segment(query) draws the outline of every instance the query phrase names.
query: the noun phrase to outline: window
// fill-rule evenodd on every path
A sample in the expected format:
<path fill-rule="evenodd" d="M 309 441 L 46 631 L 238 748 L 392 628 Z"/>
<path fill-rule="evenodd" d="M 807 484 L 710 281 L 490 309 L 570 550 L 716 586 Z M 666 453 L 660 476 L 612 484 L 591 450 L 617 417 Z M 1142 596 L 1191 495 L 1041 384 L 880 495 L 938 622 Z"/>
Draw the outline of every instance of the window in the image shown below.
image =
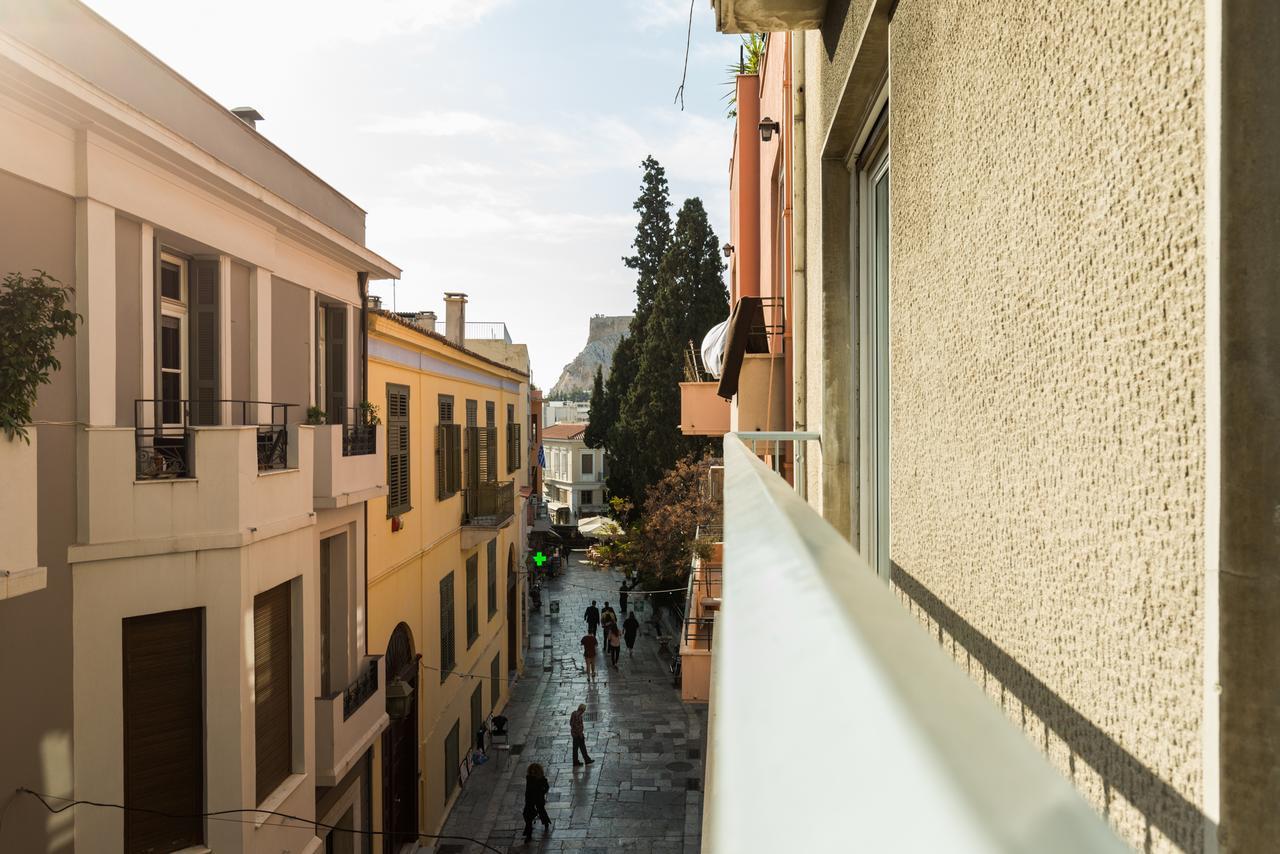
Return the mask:
<path fill-rule="evenodd" d="M 581 472 L 584 476 L 589 475 L 594 473 L 594 454 L 590 452 L 582 454 L 581 463 Z"/>
<path fill-rule="evenodd" d="M 387 517 L 397 516 L 411 510 L 409 396 L 409 387 L 404 385 L 387 384 L 387 480 L 388 486 Z"/>
<path fill-rule="evenodd" d="M 477 684 L 474 689 L 470 699 L 471 713 L 471 733 L 473 738 L 484 725 L 485 715 L 483 709 L 483 684 Z"/>
<path fill-rule="evenodd" d="M 455 665 L 455 634 L 454 615 L 455 611 L 454 590 L 454 576 L 452 572 L 442 579 L 439 584 L 440 634 L 440 678 L 443 683 Z"/>
<path fill-rule="evenodd" d="M 349 612 L 348 538 L 346 533 L 338 533 L 321 540 L 319 549 L 320 567 L 319 597 L 320 601 L 320 648 L 321 694 L 328 697 L 348 685 L 348 653 L 346 617 Z"/>
<path fill-rule="evenodd" d="M 521 443 L 521 424 L 516 421 L 514 404 L 507 404 L 507 472 L 512 473 L 521 467 L 522 450 Z"/>
<path fill-rule="evenodd" d="M 473 554 L 466 560 L 466 617 L 467 645 L 469 649 L 478 637 L 478 555 Z"/>
<path fill-rule="evenodd" d="M 171 850 L 204 846 L 204 822 L 197 816 L 205 810 L 203 656 L 203 613 L 199 608 L 134 617 L 122 620 L 123 717 L 124 849 L 127 853 Z M 156 812 L 128 809 L 133 806 Z"/>
<path fill-rule="evenodd" d="M 317 301 L 316 307 L 316 363 L 315 367 L 316 389 L 316 405 L 325 411 L 328 424 L 344 424 L 347 405 L 347 306 L 340 304 L 330 304 Z"/>
<path fill-rule="evenodd" d="M 501 688 L 501 654 L 499 651 L 494 657 L 491 663 L 490 672 L 490 684 L 491 688 L 490 699 L 490 709 L 491 715 L 496 709 L 500 700 Z"/>
<path fill-rule="evenodd" d="M 472 399 L 465 400 L 466 424 L 467 427 L 474 427 L 478 426 L 477 413 L 477 401 Z"/>
<path fill-rule="evenodd" d="M 160 387 L 158 397 L 161 401 L 161 416 L 163 423 L 172 425 L 182 423 L 182 401 L 188 399 L 188 344 L 187 265 L 184 259 L 162 253 L 160 264 L 161 289 L 159 328 Z"/>
<path fill-rule="evenodd" d="M 889 335 L 890 266 L 890 160 L 886 109 L 876 121 L 859 161 L 858 190 L 862 267 L 860 273 L 859 308 L 864 351 L 861 355 L 863 387 L 860 404 L 865 425 L 867 470 L 864 475 L 863 492 L 871 500 L 863 502 L 866 539 L 864 554 L 882 577 L 889 575 L 890 511 L 889 468 L 890 450 L 889 393 L 891 346 Z"/>
<path fill-rule="evenodd" d="M 497 542 L 496 538 L 487 544 L 487 611 L 488 619 L 492 619 L 497 611 Z"/>
<path fill-rule="evenodd" d="M 486 411 L 486 427 L 496 427 L 495 414 L 495 403 L 492 401 L 486 401 L 485 409 Z"/>
<path fill-rule="evenodd" d="M 585 506 L 594 504 L 594 490 L 583 490 L 581 493 L 581 505 Z"/>
<path fill-rule="evenodd" d="M 454 413 L 454 399 L 452 395 L 438 395 L 438 423 L 436 431 L 436 447 L 435 451 L 437 495 L 437 500 L 444 500 L 456 494 L 461 487 L 461 428 L 453 423 Z"/>
<path fill-rule="evenodd" d="M 456 721 L 446 738 L 443 746 L 444 760 L 444 800 L 446 804 L 457 786 L 459 781 L 459 736 L 460 722 Z"/>
<path fill-rule="evenodd" d="M 255 716 L 256 803 L 260 804 L 285 781 L 292 772 L 293 763 L 292 750 L 293 719 L 292 670 L 291 583 L 285 582 L 254 597 L 254 682 Z"/>

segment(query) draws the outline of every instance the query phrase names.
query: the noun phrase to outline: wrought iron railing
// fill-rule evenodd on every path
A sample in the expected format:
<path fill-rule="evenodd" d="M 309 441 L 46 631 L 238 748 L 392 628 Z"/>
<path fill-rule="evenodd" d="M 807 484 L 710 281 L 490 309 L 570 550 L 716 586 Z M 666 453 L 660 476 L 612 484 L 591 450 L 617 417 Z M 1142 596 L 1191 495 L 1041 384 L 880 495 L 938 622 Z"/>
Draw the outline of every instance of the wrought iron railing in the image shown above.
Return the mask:
<path fill-rule="evenodd" d="M 377 449 L 376 435 L 377 436 L 376 424 L 370 422 L 366 410 L 359 407 L 352 407 L 345 410 L 342 435 L 342 453 L 344 457 L 368 455 L 375 454 Z"/>
<path fill-rule="evenodd" d="M 138 480 L 178 479 L 195 477 L 192 426 L 253 426 L 257 428 L 256 451 L 258 471 L 278 470 L 288 468 L 288 428 L 290 412 L 297 405 L 271 402 L 238 400 L 135 399 L 135 471 Z"/>
<path fill-rule="evenodd" d="M 464 498 L 463 525 L 490 527 L 501 525 L 514 515 L 514 480 L 481 482 L 463 490 Z"/>
<path fill-rule="evenodd" d="M 364 658 L 359 672 L 353 682 L 343 692 L 343 712 L 344 720 L 348 719 L 358 711 L 366 701 L 377 693 L 379 688 L 378 669 L 378 658 L 373 656 Z"/>

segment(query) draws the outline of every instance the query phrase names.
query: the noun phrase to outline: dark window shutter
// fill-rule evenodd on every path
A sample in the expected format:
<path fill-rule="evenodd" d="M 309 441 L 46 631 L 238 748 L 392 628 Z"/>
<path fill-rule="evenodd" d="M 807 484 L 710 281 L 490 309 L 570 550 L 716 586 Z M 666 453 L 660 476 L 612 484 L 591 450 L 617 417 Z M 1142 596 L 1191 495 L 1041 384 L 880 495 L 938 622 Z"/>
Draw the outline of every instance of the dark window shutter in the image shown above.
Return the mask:
<path fill-rule="evenodd" d="M 486 401 L 486 422 L 485 427 L 496 427 L 495 414 L 495 403 L 492 401 Z"/>
<path fill-rule="evenodd" d="M 452 395 L 438 395 L 439 415 L 438 421 L 442 424 L 449 424 L 454 422 L 454 399 Z"/>
<path fill-rule="evenodd" d="M 478 555 L 473 554 L 466 560 L 466 619 L 467 645 L 469 649 L 477 638 L 479 633 L 478 614 Z"/>
<path fill-rule="evenodd" d="M 260 805 L 292 772 L 292 691 L 291 584 L 287 582 L 254 597 L 254 669 L 256 773 L 256 803 Z"/>
<path fill-rule="evenodd" d="M 124 851 L 128 854 L 167 851 L 201 845 L 204 841 L 203 820 L 198 817 L 204 810 L 204 777 L 203 616 L 199 608 L 123 619 L 122 634 L 124 770 Z"/>
<path fill-rule="evenodd" d="M 501 684 L 501 654 L 499 651 L 494 657 L 491 663 L 490 684 L 491 688 L 490 699 L 490 712 L 495 712 L 500 698 Z"/>
<path fill-rule="evenodd" d="M 475 687 L 471 697 L 471 732 L 473 736 L 483 727 L 485 715 L 483 711 L 483 685 L 478 683 Z"/>
<path fill-rule="evenodd" d="M 388 487 L 387 512 L 388 517 L 399 515 L 411 509 L 410 462 L 409 388 L 403 385 L 387 384 L 387 483 Z"/>
<path fill-rule="evenodd" d="M 325 308 L 326 336 L 326 365 L 316 367 L 325 371 L 325 381 L 326 399 L 322 404 L 325 408 L 329 423 L 337 424 L 344 423 L 347 405 L 347 354 L 346 350 L 347 310 L 345 306 L 328 304 Z"/>
<path fill-rule="evenodd" d="M 459 728 L 460 722 L 455 722 L 445 740 L 444 747 L 444 802 L 447 803 L 449 798 L 458 784 L 460 776 L 459 771 L 460 760 L 459 749 Z"/>
<path fill-rule="evenodd" d="M 480 481 L 481 467 L 481 454 L 479 450 L 479 428 L 475 426 L 468 426 L 466 433 L 466 452 L 464 458 L 465 472 L 465 488 L 474 489 Z"/>
<path fill-rule="evenodd" d="M 449 433 L 447 424 L 439 424 L 436 428 L 435 457 L 436 489 L 437 499 L 442 500 L 450 496 L 447 467 Z"/>
<path fill-rule="evenodd" d="M 455 610 L 454 597 L 454 576 L 452 572 L 442 579 L 439 585 L 440 607 L 440 659 L 441 681 L 443 682 L 455 664 L 455 637 L 454 614 Z"/>
<path fill-rule="evenodd" d="M 191 422 L 196 425 L 214 425 L 218 424 L 219 374 L 220 346 L 218 306 L 219 302 L 219 259 L 202 258 L 193 260 L 190 265 L 189 304 L 189 394 L 191 401 Z"/>
<path fill-rule="evenodd" d="M 472 399 L 467 399 L 465 402 L 466 426 L 470 428 L 478 426 L 477 413 L 477 401 Z"/>
<path fill-rule="evenodd" d="M 449 428 L 449 480 L 450 494 L 455 493 L 462 488 L 462 443 L 461 426 L 453 423 Z"/>
<path fill-rule="evenodd" d="M 487 615 L 490 620 L 497 612 L 497 563 L 496 553 L 497 543 L 496 539 L 489 541 L 487 549 Z"/>

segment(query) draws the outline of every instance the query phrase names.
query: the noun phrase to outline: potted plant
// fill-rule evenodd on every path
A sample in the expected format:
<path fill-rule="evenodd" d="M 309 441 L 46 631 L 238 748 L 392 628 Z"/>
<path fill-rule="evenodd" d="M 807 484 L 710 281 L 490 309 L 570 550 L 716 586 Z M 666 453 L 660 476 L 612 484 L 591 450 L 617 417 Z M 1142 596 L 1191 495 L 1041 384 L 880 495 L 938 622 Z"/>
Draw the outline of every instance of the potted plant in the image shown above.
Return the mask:
<path fill-rule="evenodd" d="M 327 423 L 327 413 L 319 407 L 315 405 L 308 407 L 306 414 L 306 424 L 313 426 L 323 425 Z"/>
<path fill-rule="evenodd" d="M 360 402 L 357 406 L 357 412 L 359 423 L 370 426 L 378 426 L 381 422 L 378 407 L 370 402 L 366 400 Z"/>

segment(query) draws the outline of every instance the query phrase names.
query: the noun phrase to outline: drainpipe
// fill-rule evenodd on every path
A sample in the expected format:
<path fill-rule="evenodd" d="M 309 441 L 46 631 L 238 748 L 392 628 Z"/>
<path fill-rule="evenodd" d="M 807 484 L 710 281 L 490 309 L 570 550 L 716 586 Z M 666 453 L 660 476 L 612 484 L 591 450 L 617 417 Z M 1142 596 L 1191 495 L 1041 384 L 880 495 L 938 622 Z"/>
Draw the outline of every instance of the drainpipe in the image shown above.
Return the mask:
<path fill-rule="evenodd" d="M 791 35 L 791 63 L 792 87 L 790 95 L 792 120 L 791 173 L 792 215 L 792 292 L 793 348 L 794 356 L 793 403 L 794 429 L 799 432 L 807 431 L 807 299 L 806 266 L 807 240 L 806 225 L 806 156 L 807 152 L 805 126 L 805 40 L 803 32 Z M 796 464 L 795 487 L 801 498 L 807 498 L 807 473 L 810 449 L 806 448 L 803 457 Z"/>
<path fill-rule="evenodd" d="M 357 272 L 358 288 L 361 300 L 360 319 L 360 353 L 361 357 L 360 368 L 362 401 L 370 401 L 368 385 L 368 272 Z M 369 549 L 369 523 L 368 502 L 364 501 L 363 506 L 364 525 L 363 530 L 363 555 L 365 598 L 364 603 L 365 623 L 363 627 L 364 655 L 369 655 L 369 628 L 367 615 L 369 611 L 369 571 L 368 567 Z"/>

